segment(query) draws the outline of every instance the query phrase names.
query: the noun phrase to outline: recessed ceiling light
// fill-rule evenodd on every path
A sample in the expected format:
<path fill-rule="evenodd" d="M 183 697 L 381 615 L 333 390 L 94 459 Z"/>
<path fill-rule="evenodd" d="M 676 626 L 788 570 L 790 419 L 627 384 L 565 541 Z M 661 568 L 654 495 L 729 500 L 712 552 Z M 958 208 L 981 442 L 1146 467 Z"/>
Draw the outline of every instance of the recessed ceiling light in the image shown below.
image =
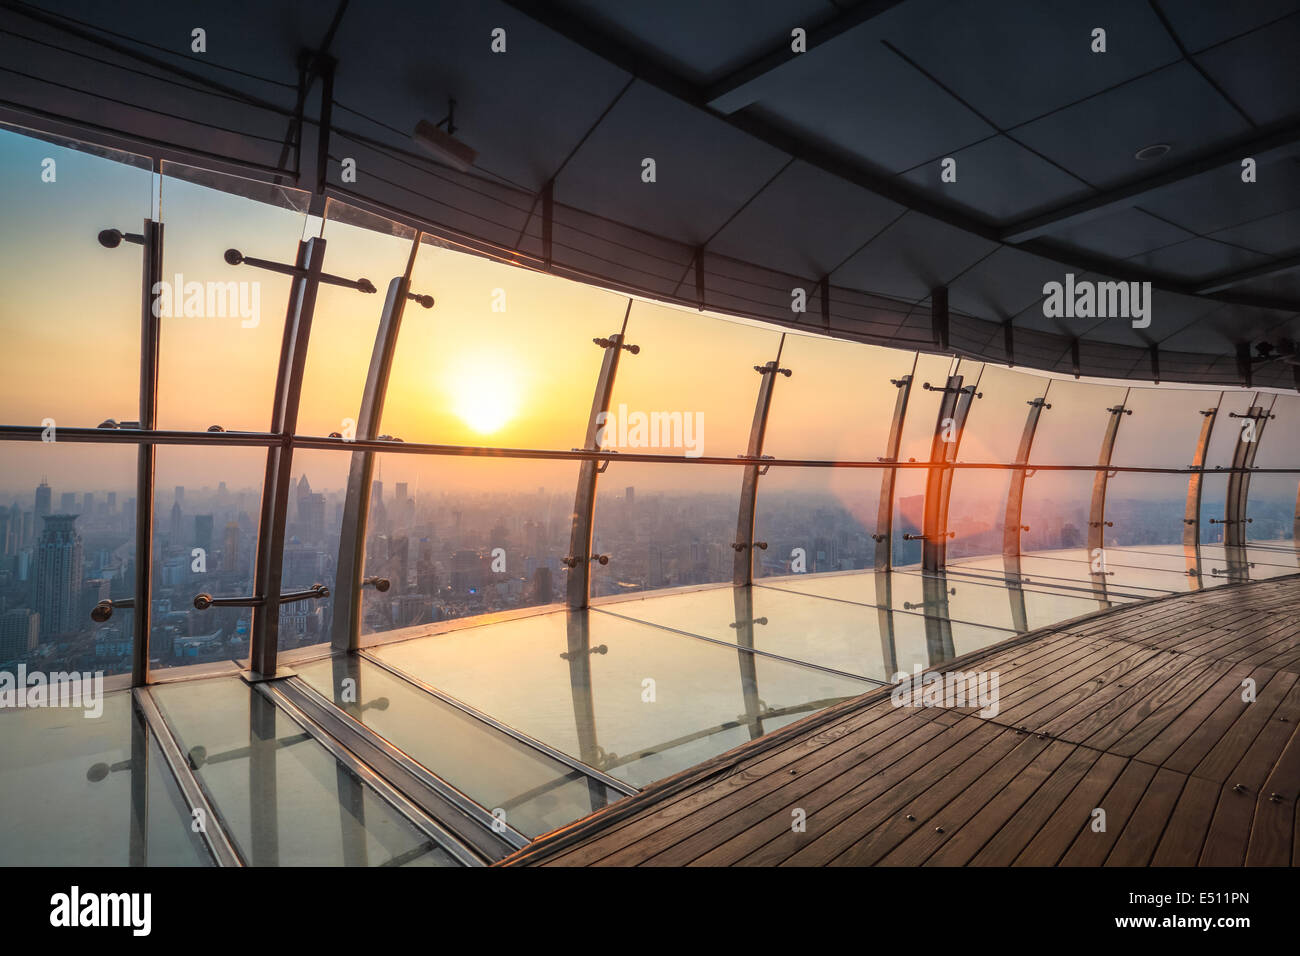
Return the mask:
<path fill-rule="evenodd" d="M 1146 161 L 1160 158 L 1167 154 L 1171 148 L 1170 144 L 1158 143 L 1141 148 L 1134 154 L 1134 158 L 1140 161 Z"/>

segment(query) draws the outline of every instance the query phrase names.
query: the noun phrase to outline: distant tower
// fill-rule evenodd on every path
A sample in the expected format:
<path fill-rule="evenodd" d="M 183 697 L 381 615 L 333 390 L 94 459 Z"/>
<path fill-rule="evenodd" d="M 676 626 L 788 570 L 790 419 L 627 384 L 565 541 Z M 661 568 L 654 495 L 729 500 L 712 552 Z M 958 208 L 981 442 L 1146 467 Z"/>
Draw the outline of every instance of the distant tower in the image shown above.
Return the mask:
<path fill-rule="evenodd" d="M 213 515 L 195 515 L 194 520 L 194 546 L 202 548 L 205 552 L 210 552 L 212 548 L 213 530 Z"/>
<path fill-rule="evenodd" d="M 77 632 L 82 622 L 77 620 L 83 569 L 83 548 L 81 538 L 75 528 L 76 515 L 46 515 L 36 554 L 36 610 L 40 615 L 42 635 L 46 637 Z"/>
<path fill-rule="evenodd" d="M 170 516 L 170 545 L 173 547 L 181 547 L 183 539 L 183 531 L 182 524 L 183 518 L 180 500 L 177 500 L 173 505 Z"/>
<path fill-rule="evenodd" d="M 222 571 L 233 572 L 238 571 L 238 552 L 240 528 L 237 522 L 232 521 L 227 523 L 224 537 L 221 567 Z"/>
<path fill-rule="evenodd" d="M 35 515 L 38 520 L 50 514 L 52 510 L 52 491 L 43 477 L 42 480 L 35 493 Z"/>
<path fill-rule="evenodd" d="M 635 498 L 635 490 L 634 486 L 627 486 L 625 494 L 625 500 L 627 505 L 631 505 L 634 504 Z"/>

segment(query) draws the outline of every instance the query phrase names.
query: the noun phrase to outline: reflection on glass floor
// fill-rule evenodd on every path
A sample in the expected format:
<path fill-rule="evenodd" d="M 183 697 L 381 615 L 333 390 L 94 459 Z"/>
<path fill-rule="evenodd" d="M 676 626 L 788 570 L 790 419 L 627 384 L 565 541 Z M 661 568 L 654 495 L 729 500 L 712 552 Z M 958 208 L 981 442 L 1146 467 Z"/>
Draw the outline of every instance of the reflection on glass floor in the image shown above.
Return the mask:
<path fill-rule="evenodd" d="M 152 691 L 167 723 L 243 859 L 251 865 L 400 865 L 453 866 L 457 862 L 272 702 L 237 677 L 163 684 Z"/>
<path fill-rule="evenodd" d="M 86 718 L 80 708 L 0 709 L 0 865 L 39 865 L 178 866 L 211 865 L 212 860 L 200 838 L 192 832 L 189 812 L 158 745 L 134 706 L 129 690 L 104 695 L 102 716 Z"/>

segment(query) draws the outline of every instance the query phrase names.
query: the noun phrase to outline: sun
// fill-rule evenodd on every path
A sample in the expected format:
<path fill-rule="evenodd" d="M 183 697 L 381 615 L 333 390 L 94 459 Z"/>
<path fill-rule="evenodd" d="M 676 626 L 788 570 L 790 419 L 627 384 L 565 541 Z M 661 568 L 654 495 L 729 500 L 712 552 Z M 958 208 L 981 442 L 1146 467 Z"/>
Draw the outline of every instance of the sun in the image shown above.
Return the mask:
<path fill-rule="evenodd" d="M 499 355 L 485 356 L 470 356 L 459 362 L 449 382 L 454 413 L 474 432 L 485 435 L 497 432 L 514 418 L 519 406 L 518 379 Z"/>

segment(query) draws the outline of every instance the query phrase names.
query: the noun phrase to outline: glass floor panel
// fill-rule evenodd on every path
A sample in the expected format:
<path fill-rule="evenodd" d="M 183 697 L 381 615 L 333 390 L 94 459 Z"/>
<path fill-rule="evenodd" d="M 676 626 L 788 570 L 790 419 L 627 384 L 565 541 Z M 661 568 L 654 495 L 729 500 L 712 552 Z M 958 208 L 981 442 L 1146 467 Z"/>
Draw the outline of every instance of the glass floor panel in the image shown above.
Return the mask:
<path fill-rule="evenodd" d="M 958 572 L 946 576 L 948 611 L 954 635 L 963 634 L 962 643 L 975 649 L 1010 636 L 987 630 L 1017 631 L 1018 595 L 1024 595 L 1026 630 L 1041 627 L 1098 610 L 1101 604 L 1090 592 L 1053 590 L 1046 587 L 1031 587 L 1017 591 L 1006 586 L 999 567 L 997 574 L 987 570 L 974 570 L 969 575 Z M 926 610 L 925 575 L 917 568 L 893 571 L 890 577 L 888 594 L 880 593 L 875 572 L 859 572 L 809 577 L 790 576 L 765 579 L 763 586 L 880 607 L 887 597 L 896 617 L 924 615 Z"/>
<path fill-rule="evenodd" d="M 237 677 L 158 684 L 151 693 L 244 861 L 251 865 L 389 865 L 454 866 L 459 864 L 330 754 L 295 721 Z"/>
<path fill-rule="evenodd" d="M 1119 548 L 1107 548 L 1108 588 L 1118 592 L 1113 600 L 1140 599 L 1189 590 L 1192 583 L 1182 567 L 1178 569 L 1157 567 L 1149 563 L 1137 564 L 1134 554 L 1123 554 L 1118 561 L 1113 555 Z M 1086 549 L 1062 549 L 1048 552 L 1028 552 L 1021 556 L 1022 573 L 1036 585 L 1065 584 L 1092 588 L 1091 565 Z M 994 555 L 980 558 L 969 558 L 950 564 L 949 568 L 990 570 L 1003 573 L 1002 556 Z M 1161 563 L 1168 564 L 1167 558 L 1161 558 Z M 1181 555 L 1181 546 L 1176 547 Z"/>
<path fill-rule="evenodd" d="M 557 749 L 639 788 L 754 738 L 794 718 L 875 688 L 876 684 L 711 643 L 605 613 L 568 613 L 559 611 L 375 647 L 369 652 L 377 659 Z"/>
<path fill-rule="evenodd" d="M 884 615 L 879 608 L 862 600 L 869 592 L 874 596 L 874 573 L 842 575 L 845 593 L 854 593 L 853 601 L 800 592 L 797 586 L 806 582 L 796 578 L 765 579 L 765 584 L 751 589 L 723 587 L 602 605 L 601 611 L 730 643 L 884 682 L 892 682 L 900 655 L 907 660 L 928 662 L 923 613 Z M 1011 635 L 1003 630 L 953 622 L 954 639 L 960 631 L 962 646 L 973 650 L 1005 639 Z M 891 654 L 888 637 L 892 625 L 894 649 Z M 918 602 L 920 598 L 920 580 L 915 578 Z M 898 620 L 905 616 L 917 619 L 913 621 Z M 786 580 L 797 587 L 785 588 Z"/>
<path fill-rule="evenodd" d="M 345 712 L 491 812 L 505 810 L 505 822 L 530 837 L 553 830 L 600 809 L 624 795 L 608 786 L 475 718 L 366 659 L 326 659 L 294 667 L 299 677 Z"/>
<path fill-rule="evenodd" d="M 86 717 L 82 708 L 0 708 L 0 865 L 146 865 L 179 866 L 212 865 L 212 860 L 200 836 L 192 832 L 189 811 L 159 747 L 133 705 L 129 690 L 103 695 L 101 715 Z"/>

